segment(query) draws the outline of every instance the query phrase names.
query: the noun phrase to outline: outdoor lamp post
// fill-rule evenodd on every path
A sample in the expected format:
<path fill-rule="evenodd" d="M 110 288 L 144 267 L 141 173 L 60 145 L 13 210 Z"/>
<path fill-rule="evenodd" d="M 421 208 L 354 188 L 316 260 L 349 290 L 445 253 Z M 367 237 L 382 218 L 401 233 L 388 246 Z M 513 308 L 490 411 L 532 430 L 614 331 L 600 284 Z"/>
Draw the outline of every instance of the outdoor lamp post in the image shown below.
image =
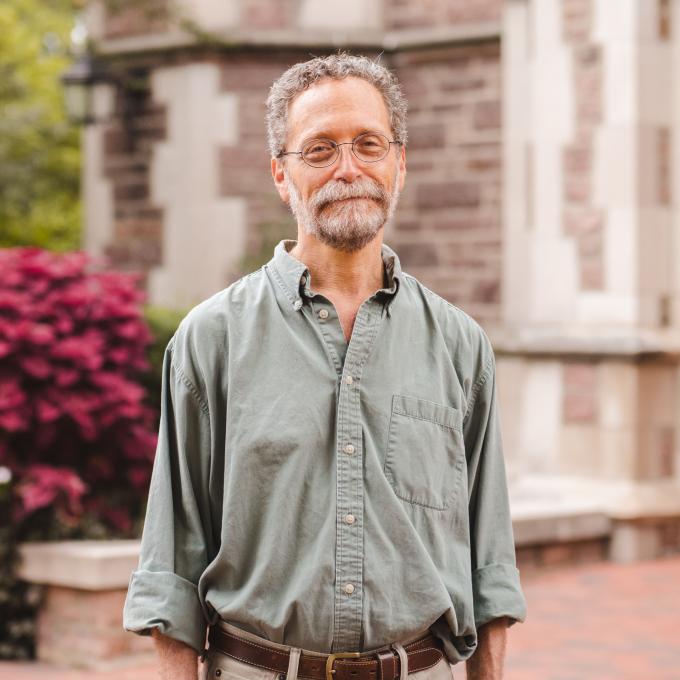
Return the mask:
<path fill-rule="evenodd" d="M 94 86 L 99 82 L 112 80 L 110 74 L 88 54 L 82 54 L 61 77 L 61 81 L 64 87 L 65 102 L 67 114 L 72 121 L 80 125 L 86 125 L 99 122 L 95 111 Z"/>

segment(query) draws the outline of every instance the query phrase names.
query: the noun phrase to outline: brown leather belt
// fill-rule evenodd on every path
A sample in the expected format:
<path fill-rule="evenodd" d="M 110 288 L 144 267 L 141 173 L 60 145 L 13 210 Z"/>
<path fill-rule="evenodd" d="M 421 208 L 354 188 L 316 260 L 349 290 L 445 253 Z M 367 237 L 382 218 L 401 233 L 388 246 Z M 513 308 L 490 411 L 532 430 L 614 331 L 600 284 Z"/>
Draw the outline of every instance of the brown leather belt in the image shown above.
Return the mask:
<path fill-rule="evenodd" d="M 345 652 L 319 656 L 301 653 L 299 661 L 298 674 L 300 678 L 314 680 L 395 680 L 399 678 L 401 666 L 398 654 L 390 649 L 383 649 L 372 654 L 364 652 L 361 658 L 351 659 L 359 656 L 359 652 Z M 286 674 L 289 666 L 289 652 L 236 636 L 217 625 L 210 628 L 209 637 L 210 648 L 254 666 Z M 407 653 L 409 674 L 432 667 L 442 659 L 443 653 L 440 641 L 430 633 L 422 638 L 405 645 L 403 650 Z"/>

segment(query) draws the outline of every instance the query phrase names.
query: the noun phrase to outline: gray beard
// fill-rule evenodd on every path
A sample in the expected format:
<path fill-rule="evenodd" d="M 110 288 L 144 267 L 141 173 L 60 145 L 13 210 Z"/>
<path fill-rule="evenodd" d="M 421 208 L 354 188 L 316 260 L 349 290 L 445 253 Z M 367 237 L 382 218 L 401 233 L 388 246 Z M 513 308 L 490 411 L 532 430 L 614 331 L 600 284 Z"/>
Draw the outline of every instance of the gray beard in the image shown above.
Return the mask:
<path fill-rule="evenodd" d="M 303 202 L 297 188 L 284 170 L 285 183 L 290 197 L 289 206 L 293 214 L 306 233 L 314 236 L 320 241 L 337 250 L 345 252 L 355 252 L 371 242 L 392 216 L 397 205 L 399 194 L 399 168 L 398 165 L 391 196 L 377 183 L 366 177 L 357 180 L 349 184 L 343 182 L 331 180 L 321 187 L 308 202 Z M 361 200 L 343 200 L 341 199 L 362 197 Z"/>

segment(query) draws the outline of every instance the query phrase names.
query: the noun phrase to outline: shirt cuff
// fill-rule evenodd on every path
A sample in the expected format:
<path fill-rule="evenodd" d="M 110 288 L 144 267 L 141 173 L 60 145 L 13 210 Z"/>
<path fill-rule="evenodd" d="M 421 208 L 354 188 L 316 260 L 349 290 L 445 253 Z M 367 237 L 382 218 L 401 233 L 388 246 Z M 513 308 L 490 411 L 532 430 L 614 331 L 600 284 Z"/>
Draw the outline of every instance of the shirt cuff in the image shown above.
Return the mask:
<path fill-rule="evenodd" d="M 523 622 L 526 617 L 526 602 L 521 589 L 518 569 L 514 565 L 498 563 L 485 566 L 474 571 L 472 577 L 475 623 L 476 629 L 494 619 L 504 616 L 511 618 L 508 625 L 512 625 L 518 621 Z"/>
<path fill-rule="evenodd" d="M 152 572 L 144 570 L 137 570 L 132 573 L 125 602 L 123 616 L 123 626 L 125 630 L 143 635 L 150 635 L 152 628 L 157 627 L 162 634 L 189 645 L 200 655 L 203 651 L 205 646 L 207 623 L 199 600 L 197 587 L 191 582 L 171 572 Z"/>

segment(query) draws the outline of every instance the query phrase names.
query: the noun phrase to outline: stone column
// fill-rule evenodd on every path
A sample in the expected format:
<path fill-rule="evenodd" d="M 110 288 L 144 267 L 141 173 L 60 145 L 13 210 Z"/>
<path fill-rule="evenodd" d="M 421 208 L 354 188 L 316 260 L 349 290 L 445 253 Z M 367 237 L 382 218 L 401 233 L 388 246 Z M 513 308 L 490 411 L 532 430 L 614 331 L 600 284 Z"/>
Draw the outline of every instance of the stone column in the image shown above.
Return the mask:
<path fill-rule="evenodd" d="M 506 437 L 517 454 L 514 473 L 533 472 L 634 480 L 680 478 L 677 444 L 678 357 L 680 321 L 678 305 L 678 236 L 672 213 L 678 110 L 673 74 L 678 57 L 678 2 L 662 0 L 507 0 L 504 18 L 503 47 L 504 104 L 503 331 L 496 339 L 504 398 Z"/>
<path fill-rule="evenodd" d="M 239 137 L 237 122 L 237 100 L 233 94 L 221 92 L 219 67 L 211 63 L 196 63 L 155 69 L 152 77 L 153 99 L 166 107 L 168 119 L 167 139 L 155 147 L 151 167 L 151 193 L 154 204 L 164 209 L 163 264 L 150 272 L 149 295 L 154 303 L 177 308 L 192 306 L 223 288 L 231 265 L 244 252 L 246 211 L 245 201 L 238 197 L 222 197 L 219 192 L 218 149 L 221 144 L 237 144 Z"/>

